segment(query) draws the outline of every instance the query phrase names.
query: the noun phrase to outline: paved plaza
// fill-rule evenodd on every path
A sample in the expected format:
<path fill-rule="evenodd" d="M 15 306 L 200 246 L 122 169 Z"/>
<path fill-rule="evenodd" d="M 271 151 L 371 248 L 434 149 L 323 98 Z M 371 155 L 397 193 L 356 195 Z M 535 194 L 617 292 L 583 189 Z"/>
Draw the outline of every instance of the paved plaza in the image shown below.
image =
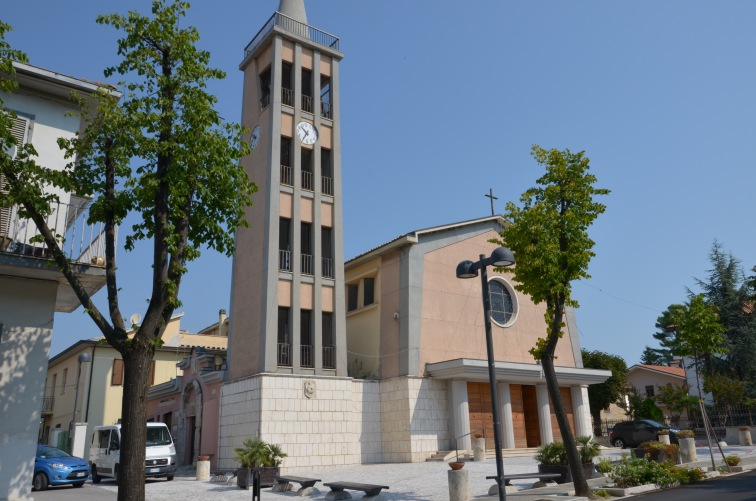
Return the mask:
<path fill-rule="evenodd" d="M 331 467 L 307 472 L 288 472 L 297 475 L 319 478 L 324 482 L 347 481 L 389 485 L 391 489 L 382 491 L 381 497 L 386 500 L 412 500 L 445 501 L 449 499 L 447 474 L 449 467 L 440 461 L 408 464 L 401 463 L 365 465 L 335 468 Z M 240 489 L 234 484 L 230 485 L 196 481 L 192 467 L 184 467 L 172 483 L 162 479 L 146 481 L 146 498 L 151 501 L 173 501 L 250 500 L 253 492 Z M 494 483 L 484 477 L 496 474 L 496 466 L 493 458 L 480 462 L 467 462 L 464 468 L 469 473 L 470 499 L 485 501 L 499 499 L 488 495 L 488 490 Z M 87 484 L 83 489 L 65 489 L 65 494 L 88 498 L 97 491 L 96 499 L 115 499 L 117 488 L 113 482 L 105 481 L 98 485 Z M 564 496 L 572 484 L 559 487 L 511 493 L 506 497 L 519 501 L 533 501 L 560 490 L 559 500 L 582 499 Z M 505 473 L 521 473 L 537 471 L 537 464 L 530 456 L 504 459 Z M 756 465 L 756 447 L 727 446 L 724 453 L 742 456 L 744 464 Z M 268 488 L 262 490 L 261 498 L 265 501 L 279 501 L 299 499 L 293 492 L 275 493 Z M 698 466 L 706 467 L 711 465 L 708 448 L 698 448 Z M 35 500 L 63 499 L 52 490 L 35 494 Z M 603 456 L 618 459 L 622 452 L 618 449 L 608 448 L 603 451 Z M 328 490 L 318 483 L 321 493 L 304 499 L 323 500 Z M 514 485 L 526 490 L 534 480 L 511 481 Z M 715 447 L 715 462 L 720 465 L 721 459 Z M 353 492 L 353 499 L 361 498 L 363 493 Z M 63 494 L 64 490 L 58 490 L 58 494 Z"/>

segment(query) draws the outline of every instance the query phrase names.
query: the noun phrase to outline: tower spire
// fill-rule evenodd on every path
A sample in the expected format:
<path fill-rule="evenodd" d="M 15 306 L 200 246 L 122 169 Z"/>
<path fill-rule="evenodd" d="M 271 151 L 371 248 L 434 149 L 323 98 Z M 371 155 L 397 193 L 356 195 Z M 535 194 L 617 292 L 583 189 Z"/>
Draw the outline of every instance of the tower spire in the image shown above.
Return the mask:
<path fill-rule="evenodd" d="M 278 11 L 286 16 L 304 24 L 308 24 L 307 19 L 304 2 L 304 0 L 280 0 Z"/>

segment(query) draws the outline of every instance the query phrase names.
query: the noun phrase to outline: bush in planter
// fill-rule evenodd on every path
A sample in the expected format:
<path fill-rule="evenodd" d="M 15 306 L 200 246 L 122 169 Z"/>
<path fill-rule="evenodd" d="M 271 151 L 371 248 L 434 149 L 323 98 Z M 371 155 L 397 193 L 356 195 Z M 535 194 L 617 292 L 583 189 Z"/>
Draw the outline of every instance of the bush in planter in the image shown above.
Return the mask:
<path fill-rule="evenodd" d="M 556 441 L 549 444 L 540 445 L 534 458 L 539 464 L 539 472 L 544 473 L 561 473 L 562 477 L 556 483 L 564 483 L 572 481 L 568 466 L 566 450 L 564 443 Z M 588 479 L 592 478 L 594 468 L 593 459 L 600 455 L 600 445 L 592 441 L 590 436 L 580 436 L 575 438 L 578 445 L 578 451 L 585 474 Z"/>
<path fill-rule="evenodd" d="M 679 445 L 673 444 L 667 444 L 656 441 L 648 441 L 640 444 L 638 448 L 643 450 L 646 456 L 655 461 L 667 459 L 674 459 L 676 460 L 680 453 Z"/>
<path fill-rule="evenodd" d="M 237 483 L 240 487 L 245 488 L 249 486 L 249 473 L 251 469 L 256 468 L 260 470 L 260 480 L 261 486 L 270 486 L 274 484 L 274 477 L 279 474 L 279 467 L 282 461 L 287 455 L 278 445 L 265 442 L 258 437 L 244 439 L 242 447 L 235 448 L 236 458 L 241 462 L 241 471 L 237 471 Z"/>
<path fill-rule="evenodd" d="M 658 435 L 669 435 L 669 430 L 667 429 L 661 429 L 663 430 L 659 430 Z"/>
<path fill-rule="evenodd" d="M 679 439 L 694 438 L 694 431 L 690 430 L 685 429 L 687 430 L 682 430 L 678 431 L 676 435 Z"/>
<path fill-rule="evenodd" d="M 725 457 L 725 460 L 728 466 L 738 466 L 741 462 L 741 458 L 738 456 L 733 455 L 729 455 Z"/>
<path fill-rule="evenodd" d="M 656 462 L 646 458 L 630 458 L 623 456 L 621 462 L 614 467 L 608 476 L 617 487 L 624 488 L 653 484 L 663 488 L 679 484 L 685 484 L 701 480 L 704 476 L 703 470 L 696 468 L 689 469 L 678 467 L 671 461 Z"/>

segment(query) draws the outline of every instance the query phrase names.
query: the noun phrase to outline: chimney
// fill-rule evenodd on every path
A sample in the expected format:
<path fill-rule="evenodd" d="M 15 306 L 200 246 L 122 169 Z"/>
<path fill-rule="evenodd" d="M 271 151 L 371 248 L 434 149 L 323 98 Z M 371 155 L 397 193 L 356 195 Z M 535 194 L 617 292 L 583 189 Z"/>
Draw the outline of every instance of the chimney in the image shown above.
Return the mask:
<path fill-rule="evenodd" d="M 227 336 L 227 333 L 225 324 L 227 317 L 226 311 L 225 309 L 221 309 L 220 308 L 219 313 L 218 335 L 223 336 Z"/>

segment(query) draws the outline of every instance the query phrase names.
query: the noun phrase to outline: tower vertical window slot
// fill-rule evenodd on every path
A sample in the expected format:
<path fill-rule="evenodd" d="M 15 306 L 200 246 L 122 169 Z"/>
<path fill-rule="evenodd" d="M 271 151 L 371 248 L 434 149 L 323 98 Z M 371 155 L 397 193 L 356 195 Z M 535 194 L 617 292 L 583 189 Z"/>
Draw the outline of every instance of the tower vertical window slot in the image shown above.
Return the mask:
<path fill-rule="evenodd" d="M 311 113 L 313 112 L 312 71 L 302 67 L 301 74 L 301 83 L 302 87 L 301 96 L 301 106 L 303 111 Z"/>
<path fill-rule="evenodd" d="M 280 146 L 280 160 L 281 164 L 280 181 L 283 185 L 293 186 L 292 164 L 291 145 L 292 141 L 290 137 L 282 136 Z"/>
<path fill-rule="evenodd" d="M 278 307 L 278 332 L 277 355 L 277 364 L 280 366 L 291 366 L 291 341 L 290 318 L 290 308 L 286 307 Z"/>
<path fill-rule="evenodd" d="M 279 218 L 279 270 L 288 271 L 292 271 L 291 262 L 291 220 L 286 218 Z"/>
<path fill-rule="evenodd" d="M 314 273 L 312 245 L 312 223 L 302 222 L 301 225 L 300 238 L 301 242 L 301 274 L 313 275 Z"/>
<path fill-rule="evenodd" d="M 331 81 L 330 77 L 321 75 L 320 90 L 321 112 L 321 116 L 325 118 L 332 119 L 332 104 L 331 85 Z"/>
<path fill-rule="evenodd" d="M 326 278 L 334 278 L 333 240 L 333 232 L 331 228 L 325 227 L 321 227 L 321 243 L 322 269 L 322 276 Z"/>
<path fill-rule="evenodd" d="M 301 349 L 300 358 L 300 366 L 309 368 L 314 367 L 313 347 L 312 336 L 312 310 L 300 310 L 300 345 Z"/>
<path fill-rule="evenodd" d="M 335 347 L 333 329 L 333 313 L 329 312 L 322 312 L 322 348 L 323 352 L 322 367 L 325 369 L 335 369 Z"/>
<path fill-rule="evenodd" d="M 301 154 L 300 158 L 301 162 L 301 181 L 303 190 L 314 191 L 313 182 L 313 150 L 308 148 L 303 147 L 301 150 Z"/>
<path fill-rule="evenodd" d="M 333 189 L 333 177 L 332 156 L 331 149 L 321 148 L 321 176 L 322 184 L 321 189 L 323 194 L 332 196 L 334 192 Z"/>
<path fill-rule="evenodd" d="M 282 65 L 282 97 L 281 95 L 282 104 L 294 107 L 293 90 L 292 67 L 291 63 L 283 62 Z"/>
<path fill-rule="evenodd" d="M 261 73 L 259 77 L 260 89 L 260 105 L 261 111 L 268 107 L 270 102 L 271 82 L 271 68 L 269 67 Z"/>

